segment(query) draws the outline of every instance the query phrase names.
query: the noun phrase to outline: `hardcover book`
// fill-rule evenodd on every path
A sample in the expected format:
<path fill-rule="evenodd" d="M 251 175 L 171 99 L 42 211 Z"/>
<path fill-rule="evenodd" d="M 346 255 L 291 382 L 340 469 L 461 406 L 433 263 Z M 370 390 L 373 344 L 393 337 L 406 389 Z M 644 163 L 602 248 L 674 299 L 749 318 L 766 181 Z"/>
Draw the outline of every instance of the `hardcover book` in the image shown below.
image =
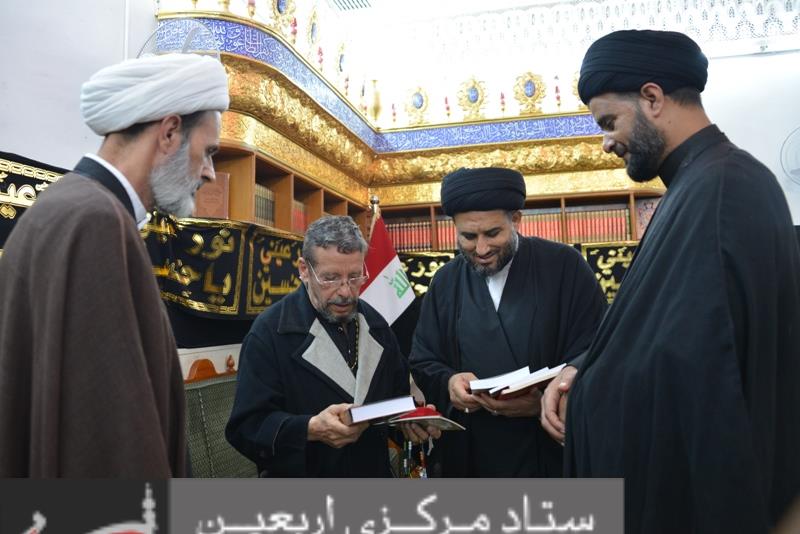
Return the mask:
<path fill-rule="evenodd" d="M 395 415 L 412 411 L 416 408 L 414 401 L 413 396 L 409 396 L 394 398 L 376 402 L 351 407 L 344 415 L 343 420 L 344 424 L 353 424 L 368 421 L 378 421 L 383 420 Z"/>
<path fill-rule="evenodd" d="M 423 427 L 433 426 L 443 431 L 456 430 L 466 430 L 462 425 L 445 417 L 438 411 L 428 406 L 424 406 L 403 414 L 391 418 L 388 423 L 391 427 L 401 423 L 416 423 Z"/>
<path fill-rule="evenodd" d="M 532 388 L 542 386 L 557 376 L 566 364 L 561 364 L 555 368 L 544 367 L 526 376 L 506 385 L 500 385 L 490 390 L 489 394 L 499 399 L 504 400 L 520 396 L 531 390 Z"/>
<path fill-rule="evenodd" d="M 214 218 L 227 219 L 229 216 L 229 206 L 228 202 L 229 194 L 229 174 L 222 172 L 216 172 L 216 179 L 212 182 L 206 183 L 198 189 L 195 195 L 195 216 L 202 218 Z"/>
<path fill-rule="evenodd" d="M 530 370 L 528 366 L 523 367 L 511 372 L 488 378 L 475 380 L 470 381 L 470 389 L 472 393 L 487 392 L 499 386 L 505 387 L 526 377 L 530 374 Z"/>

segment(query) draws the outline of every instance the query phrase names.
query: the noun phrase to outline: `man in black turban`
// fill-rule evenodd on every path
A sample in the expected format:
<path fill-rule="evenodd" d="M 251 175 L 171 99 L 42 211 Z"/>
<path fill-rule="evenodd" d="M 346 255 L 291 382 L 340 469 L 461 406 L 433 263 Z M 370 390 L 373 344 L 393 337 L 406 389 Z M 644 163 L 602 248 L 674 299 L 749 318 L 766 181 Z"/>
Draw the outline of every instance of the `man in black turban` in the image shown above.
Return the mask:
<path fill-rule="evenodd" d="M 518 211 L 524 207 L 526 192 L 526 187 L 523 177 L 518 171 L 502 168 L 486 168 L 468 169 L 462 168 L 448 175 L 442 180 L 441 195 L 442 208 L 446 215 L 452 217 L 457 213 L 472 211 L 486 211 L 496 209 L 508 211 Z"/>
<path fill-rule="evenodd" d="M 679 89 L 692 88 L 702 93 L 706 85 L 708 61 L 697 44 L 686 35 L 676 32 L 641 30 L 626 30 L 612 33 L 598 40 L 589 47 L 582 64 L 578 86 L 579 97 L 587 106 L 593 97 L 607 93 L 635 93 L 646 83 L 651 82 L 660 86 L 665 94 L 670 94 Z"/>
<path fill-rule="evenodd" d="M 437 448 L 441 453 L 444 476 L 529 477 L 562 476 L 562 447 L 550 439 L 536 422 L 540 406 L 538 389 L 513 399 L 501 400 L 470 391 L 469 380 L 491 377 L 527 366 L 533 371 L 545 366 L 552 367 L 585 351 L 605 310 L 605 299 L 589 266 L 574 248 L 558 243 L 520 236 L 517 231 L 526 194 L 523 175 L 507 168 L 459 169 L 443 179 L 441 193 L 443 211 L 454 218 L 461 254 L 438 270 L 424 299 L 410 355 L 413 377 L 427 399 L 467 428 L 465 432 L 445 432 Z"/>
<path fill-rule="evenodd" d="M 800 492 L 800 308 L 800 256 L 785 196 L 773 174 L 752 156 L 733 145 L 705 114 L 699 97 L 706 80 L 706 60 L 695 43 L 685 36 L 670 32 L 620 31 L 601 38 L 590 47 L 582 65 L 578 91 L 604 132 L 603 148 L 623 158 L 633 180 L 647 180 L 658 175 L 668 188 L 589 351 L 570 365 L 547 388 L 542 399 L 542 424 L 552 437 L 566 441 L 565 468 L 568 475 L 582 477 L 625 477 L 625 532 L 768 532 Z"/>

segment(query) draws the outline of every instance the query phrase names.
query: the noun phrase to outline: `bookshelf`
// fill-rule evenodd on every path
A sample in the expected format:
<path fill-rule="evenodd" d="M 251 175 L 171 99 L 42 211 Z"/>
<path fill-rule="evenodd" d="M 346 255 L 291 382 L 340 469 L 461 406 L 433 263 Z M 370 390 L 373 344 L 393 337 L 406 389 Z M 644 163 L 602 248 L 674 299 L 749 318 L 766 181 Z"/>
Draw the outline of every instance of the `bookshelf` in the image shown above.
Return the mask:
<path fill-rule="evenodd" d="M 228 211 L 230 219 L 272 227 L 276 229 L 303 235 L 308 225 L 326 213 L 352 216 L 360 226 L 365 236 L 369 221 L 367 208 L 344 197 L 316 182 L 313 177 L 300 175 L 284 167 L 267 156 L 248 147 L 227 142 L 221 144 L 220 150 L 214 157 L 215 171 L 229 174 Z"/>
<path fill-rule="evenodd" d="M 350 202 L 348 200 L 347 207 L 347 214 L 354 219 L 354 221 L 358 224 L 362 231 L 363 236 L 368 240 L 370 224 L 369 212 L 366 208 Z"/>
<path fill-rule="evenodd" d="M 254 208 L 255 182 L 253 178 L 256 172 L 256 156 L 251 152 L 234 147 L 228 147 L 222 146 L 220 150 L 214 157 L 215 170 L 229 174 L 229 215 L 230 219 L 249 221 L 254 222 Z"/>
<path fill-rule="evenodd" d="M 225 142 L 214 159 L 216 170 L 229 174 L 228 211 L 230 219 L 268 226 L 297 234 L 303 234 L 308 225 L 325 214 L 351 215 L 367 237 L 370 219 L 368 209 L 321 185 L 312 177 L 298 174 L 248 146 Z M 650 217 L 664 191 L 659 189 L 638 189 L 589 193 L 540 196 L 527 198 L 519 232 L 566 243 L 590 243 L 639 240 L 643 234 Z M 381 206 L 388 232 L 399 252 L 451 251 L 455 249 L 456 232 L 451 218 L 444 215 L 438 202 L 424 204 Z"/>
<path fill-rule="evenodd" d="M 632 191 L 612 191 L 593 193 L 529 197 L 521 214 L 520 233 L 527 236 L 535 236 L 566 243 L 595 243 L 639 240 L 663 192 L 658 189 L 639 189 Z M 382 206 L 381 210 L 391 238 L 399 252 L 451 251 L 455 249 L 456 232 L 451 218 L 444 215 L 439 204 L 423 204 L 403 206 Z"/>
<path fill-rule="evenodd" d="M 347 200 L 333 193 L 326 190 L 323 193 L 323 209 L 325 213 L 333 215 L 348 215 Z"/>
<path fill-rule="evenodd" d="M 380 207 L 390 238 L 398 251 L 409 252 L 422 252 L 438 250 L 439 244 L 437 209 L 437 205 L 430 204 L 410 207 L 399 206 L 390 206 Z"/>

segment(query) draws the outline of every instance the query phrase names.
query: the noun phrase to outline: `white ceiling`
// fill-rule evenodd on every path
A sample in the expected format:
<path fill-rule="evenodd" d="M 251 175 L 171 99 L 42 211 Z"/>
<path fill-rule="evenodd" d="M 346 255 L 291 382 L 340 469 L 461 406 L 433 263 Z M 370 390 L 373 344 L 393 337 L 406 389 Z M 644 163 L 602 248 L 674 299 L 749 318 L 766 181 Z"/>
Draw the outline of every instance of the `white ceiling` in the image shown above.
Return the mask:
<path fill-rule="evenodd" d="M 475 0 L 326 0 L 331 9 L 349 17 L 399 23 L 440 18 L 452 19 L 467 15 L 482 13 L 500 12 L 511 9 L 541 5 L 570 4 L 579 2 L 579 0 Z"/>

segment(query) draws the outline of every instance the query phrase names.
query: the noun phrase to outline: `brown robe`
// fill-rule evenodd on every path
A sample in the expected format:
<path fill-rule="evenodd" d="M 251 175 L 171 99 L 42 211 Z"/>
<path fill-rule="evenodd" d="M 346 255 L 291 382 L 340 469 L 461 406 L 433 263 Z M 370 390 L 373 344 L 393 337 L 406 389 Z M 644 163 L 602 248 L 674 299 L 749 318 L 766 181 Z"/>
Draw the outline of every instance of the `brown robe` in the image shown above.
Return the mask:
<path fill-rule="evenodd" d="M 163 478 L 186 475 L 186 451 L 184 391 L 175 343 L 144 244 L 133 218 L 130 202 L 118 181 L 100 165 L 84 157 L 76 170 L 49 187 L 17 223 L 0 258 L 0 477 L 81 477 Z"/>

